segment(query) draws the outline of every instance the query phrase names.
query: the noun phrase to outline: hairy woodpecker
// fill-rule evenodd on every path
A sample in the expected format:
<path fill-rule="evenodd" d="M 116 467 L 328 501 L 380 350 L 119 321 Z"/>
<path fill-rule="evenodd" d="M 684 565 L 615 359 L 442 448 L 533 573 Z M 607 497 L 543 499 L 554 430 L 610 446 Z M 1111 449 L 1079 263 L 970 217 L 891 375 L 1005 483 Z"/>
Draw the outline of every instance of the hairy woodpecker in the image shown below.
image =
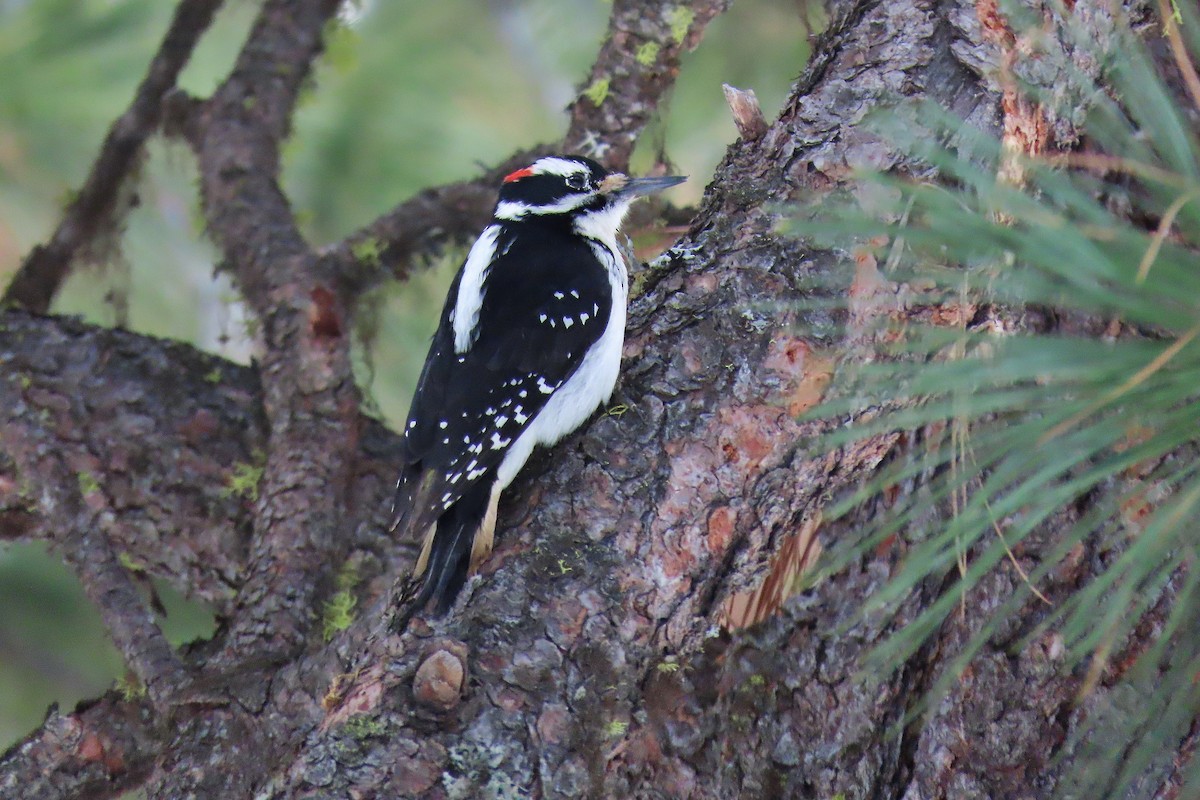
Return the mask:
<path fill-rule="evenodd" d="M 627 295 L 627 269 L 616 239 L 617 230 L 634 198 L 679 184 L 684 177 L 630 178 L 577 155 L 544 157 L 504 177 L 492 221 L 478 237 L 452 283 L 417 386 L 403 434 L 404 462 L 396 490 L 393 529 L 425 536 L 408 593 L 412 603 L 406 618 L 436 600 L 436 613 L 446 613 L 468 577 L 491 552 L 499 493 L 513 481 L 536 445 L 552 445 L 581 425 L 612 393 L 618 373 L 624 335 Z"/>

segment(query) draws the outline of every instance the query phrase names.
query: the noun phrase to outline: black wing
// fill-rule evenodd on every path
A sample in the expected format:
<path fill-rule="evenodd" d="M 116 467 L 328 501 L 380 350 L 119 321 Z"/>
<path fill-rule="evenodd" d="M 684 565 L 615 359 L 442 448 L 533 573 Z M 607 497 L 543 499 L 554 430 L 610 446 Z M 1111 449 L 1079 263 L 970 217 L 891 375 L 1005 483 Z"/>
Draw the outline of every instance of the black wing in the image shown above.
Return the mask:
<path fill-rule="evenodd" d="M 405 468 L 397 489 L 397 526 L 422 532 L 480 480 L 490 479 L 515 440 L 537 416 L 558 387 L 568 379 L 605 330 L 613 301 L 607 270 L 584 240 L 564 228 L 525 221 L 501 229 L 484 289 L 474 344 L 465 353 L 455 353 L 452 315 L 462 276 L 462 268 L 453 282 L 417 386 L 404 431 Z M 565 265 L 580 265 L 571 273 Z M 516 226 L 526 226 L 518 236 Z"/>

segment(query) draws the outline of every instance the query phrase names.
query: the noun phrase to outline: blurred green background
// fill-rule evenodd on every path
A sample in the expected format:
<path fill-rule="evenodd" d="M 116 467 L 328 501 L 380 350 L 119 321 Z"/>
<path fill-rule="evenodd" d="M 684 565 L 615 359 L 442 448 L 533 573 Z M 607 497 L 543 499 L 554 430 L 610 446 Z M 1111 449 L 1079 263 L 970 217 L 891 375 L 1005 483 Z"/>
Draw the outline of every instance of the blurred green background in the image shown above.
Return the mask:
<path fill-rule="evenodd" d="M 337 240 L 425 186 L 471 177 L 520 148 L 560 138 L 566 126 L 565 107 L 583 80 L 605 31 L 610 4 L 604 0 L 362 1 L 349 3 L 296 117 L 293 135 L 284 152 L 284 183 L 306 235 L 316 244 Z M 111 121 L 125 109 L 166 27 L 174 4 L 165 0 L 0 0 L 0 281 L 6 282 L 26 252 L 51 234 L 65 200 L 82 182 Z M 249 322 L 229 280 L 214 274 L 215 250 L 204 237 L 192 157 L 182 144 L 154 141 L 137 185 L 140 204 L 129 214 L 118 257 L 76 270 L 52 310 L 182 340 L 245 364 L 253 353 Z M 108 689 L 124 670 L 99 620 L 56 554 L 30 544 L 0 547 L 0 750 L 39 723 L 51 701 L 66 707 Z M 735 131 L 720 90 L 722 82 L 756 90 L 768 119 L 774 116 L 809 54 L 804 2 L 797 0 L 738 0 L 728 14 L 712 22 L 701 48 L 685 57 L 679 80 L 660 118 L 644 138 L 633 171 L 661 149 L 690 181 L 671 198 L 679 203 L 697 200 Z M 446 285 L 462 253 L 452 253 L 412 282 L 385 286 L 369 299 L 370 344 L 358 347 L 359 378 L 371 408 L 394 426 L 403 416 Z M 184 88 L 203 97 L 224 77 L 258 8 L 257 2 L 228 0 L 180 81 Z M 173 642 L 211 634 L 212 615 L 182 599 L 186 592 L 159 585 L 169 613 L 163 624 Z"/>

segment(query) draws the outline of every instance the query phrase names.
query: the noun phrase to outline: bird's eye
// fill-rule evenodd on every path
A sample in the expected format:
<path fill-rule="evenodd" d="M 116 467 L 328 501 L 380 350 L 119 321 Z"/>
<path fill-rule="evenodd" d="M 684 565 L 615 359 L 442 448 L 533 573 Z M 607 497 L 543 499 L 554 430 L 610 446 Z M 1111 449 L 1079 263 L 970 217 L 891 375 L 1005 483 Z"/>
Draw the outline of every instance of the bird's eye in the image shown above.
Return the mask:
<path fill-rule="evenodd" d="M 582 190 L 586 188 L 588 184 L 588 179 L 583 173 L 575 173 L 566 177 L 566 183 L 571 189 Z"/>

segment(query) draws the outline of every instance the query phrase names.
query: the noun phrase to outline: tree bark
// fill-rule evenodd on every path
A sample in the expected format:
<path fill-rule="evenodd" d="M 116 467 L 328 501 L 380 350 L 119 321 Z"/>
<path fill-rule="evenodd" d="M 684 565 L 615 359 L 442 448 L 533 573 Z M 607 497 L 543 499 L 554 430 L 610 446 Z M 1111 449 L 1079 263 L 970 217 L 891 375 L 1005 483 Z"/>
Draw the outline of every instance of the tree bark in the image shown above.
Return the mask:
<path fill-rule="evenodd" d="M 815 521 L 825 500 L 868 475 L 901 443 L 894 435 L 825 453 L 810 444 L 822 426 L 796 418 L 819 398 L 830 360 L 871 358 L 873 343 L 843 336 L 837 319 L 805 302 L 829 286 L 843 256 L 778 233 L 782 207 L 844 187 L 860 165 L 937 177 L 874 134 L 866 119 L 907 99 L 926 99 L 999 136 L 1024 136 L 1039 111 L 1011 101 L 1011 48 L 988 4 L 956 0 L 841 1 L 782 111 L 762 136 L 730 145 L 684 238 L 635 275 L 620 393 L 625 413 L 606 413 L 529 465 L 502 504 L 497 549 L 452 615 L 396 633 L 387 629 L 389 588 L 415 559 L 415 542 L 391 540 L 386 529 L 397 437 L 359 414 L 345 359 L 344 318 L 372 275 L 352 263 L 352 238 L 317 255 L 300 242 L 274 178 L 293 91 L 306 73 L 270 70 L 272 60 L 307 65 L 320 47 L 311 37 L 336 3 L 267 3 L 257 40 L 225 87 L 172 122 L 198 151 L 209 221 L 267 327 L 267 355 L 256 371 L 227 364 L 177 344 L 9 310 L 0 326 L 0 538 L 44 538 L 63 547 L 148 690 L 141 700 L 109 694 L 72 713 L 52 712 L 43 726 L 0 758 L 0 798 L 108 797 L 142 784 L 151 797 L 940 798 L 1047 797 L 1076 755 L 1063 749 L 1069 733 L 1113 699 L 1103 684 L 1077 706 L 1078 677 L 1061 673 L 1050 641 L 1013 655 L 1007 648 L 1044 613 L 1035 603 L 1021 609 L 931 712 L 912 716 L 922 696 L 983 622 L 970 608 L 995 608 L 1019 587 L 1018 573 L 999 570 L 966 597 L 966 608 L 892 674 L 867 684 L 858 675 L 862 654 L 940 597 L 943 584 L 922 585 L 891 619 L 863 618 L 858 609 L 886 580 L 902 552 L 885 549 L 793 598 L 767 622 L 729 634 L 720 627 L 725 600 L 761 581 L 781 543 Z M 128 610 L 131 587 L 120 553 L 217 606 L 224 622 L 213 641 L 163 653 L 152 622 Z M 391 270 L 406 270 L 418 229 L 401 208 L 359 235 L 386 238 Z M 1054 602 L 1096 574 L 1100 560 L 1083 552 L 1040 588 Z M 409 214 L 447 214 L 447 202 L 486 214 L 476 187 L 419 197 Z M 340 574 L 356 600 L 354 620 L 339 632 L 318 625 Z M 1049 86 L 1081 67 L 1078 54 L 1061 42 L 1045 55 L 1035 79 Z M 1072 4 L 1100 42 L 1111 33 L 1108 2 Z M 229 491 L 238 465 L 259 465 L 265 473 L 255 496 Z M 1031 563 L 1075 510 L 1054 520 L 1017 555 Z M 1044 141 L 1073 142 L 1068 115 L 1045 119 Z M 830 542 L 863 521 L 852 516 L 819 531 Z M 720 4 L 696 4 L 700 30 Z M 1052 42 L 1060 21 L 1047 11 Z"/>

